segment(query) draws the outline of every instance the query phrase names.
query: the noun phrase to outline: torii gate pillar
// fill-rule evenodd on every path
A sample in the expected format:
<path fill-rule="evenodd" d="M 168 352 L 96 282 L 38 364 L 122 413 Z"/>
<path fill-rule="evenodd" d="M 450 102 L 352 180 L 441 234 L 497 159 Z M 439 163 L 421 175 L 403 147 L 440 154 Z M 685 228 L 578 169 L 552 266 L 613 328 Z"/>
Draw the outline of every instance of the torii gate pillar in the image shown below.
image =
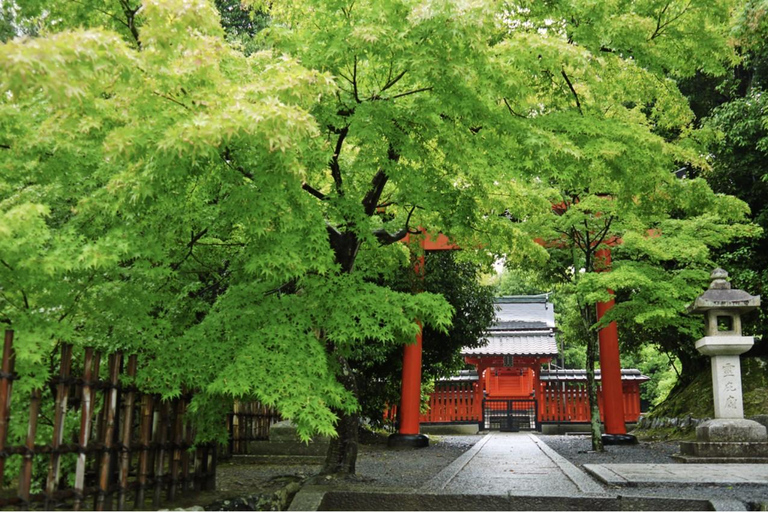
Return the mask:
<path fill-rule="evenodd" d="M 635 436 L 627 433 L 624 418 L 623 387 L 621 377 L 621 369 L 618 338 L 617 322 L 612 322 L 598 332 L 603 402 L 604 406 L 603 412 L 605 433 L 602 437 L 603 443 L 607 445 L 628 444 L 634 444 L 638 442 Z M 611 248 L 603 247 L 596 251 L 595 255 L 598 260 L 602 260 L 603 270 L 607 271 L 611 264 Z M 614 301 L 611 297 L 610 301 L 597 303 L 597 319 L 601 319 L 614 305 Z M 614 291 L 608 290 L 612 297 Z"/>
<path fill-rule="evenodd" d="M 421 395 L 422 357 L 422 323 L 417 320 L 419 328 L 415 343 L 404 346 L 401 397 L 399 412 L 400 422 L 399 432 L 388 436 L 388 447 L 400 447 L 421 448 L 429 445 L 429 437 L 420 433 L 420 423 L 419 419 Z M 419 243 L 424 252 L 431 251 L 458 250 L 457 246 L 453 245 L 445 235 L 439 234 L 434 241 L 422 229 L 422 235 L 418 235 Z M 425 262 L 423 254 L 417 260 L 414 269 L 418 276 L 423 276 Z M 407 235 L 403 241 L 407 243 L 412 241 L 411 235 Z"/>

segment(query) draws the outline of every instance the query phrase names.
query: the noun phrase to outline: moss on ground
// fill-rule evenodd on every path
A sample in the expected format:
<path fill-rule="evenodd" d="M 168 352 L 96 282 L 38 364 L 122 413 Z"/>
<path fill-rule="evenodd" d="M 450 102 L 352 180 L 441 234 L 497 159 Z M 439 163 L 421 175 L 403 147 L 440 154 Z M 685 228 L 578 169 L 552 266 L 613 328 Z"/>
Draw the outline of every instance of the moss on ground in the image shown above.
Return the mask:
<path fill-rule="evenodd" d="M 694 418 L 710 418 L 714 416 L 711 373 L 703 370 L 687 387 L 672 395 L 664 402 L 655 408 L 648 416 L 654 418 L 668 417 L 669 418 L 690 416 Z M 768 414 L 768 360 L 761 358 L 743 358 L 741 362 L 742 366 L 742 376 L 744 411 L 745 417 L 761 414 Z"/>
<path fill-rule="evenodd" d="M 692 441 L 696 439 L 695 428 L 663 427 L 660 428 L 656 428 L 638 429 L 632 432 L 641 442 L 679 441 Z"/>

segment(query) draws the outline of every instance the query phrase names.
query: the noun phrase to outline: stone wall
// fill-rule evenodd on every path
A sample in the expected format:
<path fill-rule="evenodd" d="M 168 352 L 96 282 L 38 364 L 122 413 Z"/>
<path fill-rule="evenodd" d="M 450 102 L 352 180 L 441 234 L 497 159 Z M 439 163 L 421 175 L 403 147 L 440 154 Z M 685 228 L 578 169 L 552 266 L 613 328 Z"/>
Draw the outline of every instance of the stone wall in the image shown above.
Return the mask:
<path fill-rule="evenodd" d="M 690 414 L 682 417 L 653 417 L 641 416 L 635 428 L 639 429 L 676 428 L 683 430 L 693 430 L 700 424 L 711 418 L 693 418 Z"/>

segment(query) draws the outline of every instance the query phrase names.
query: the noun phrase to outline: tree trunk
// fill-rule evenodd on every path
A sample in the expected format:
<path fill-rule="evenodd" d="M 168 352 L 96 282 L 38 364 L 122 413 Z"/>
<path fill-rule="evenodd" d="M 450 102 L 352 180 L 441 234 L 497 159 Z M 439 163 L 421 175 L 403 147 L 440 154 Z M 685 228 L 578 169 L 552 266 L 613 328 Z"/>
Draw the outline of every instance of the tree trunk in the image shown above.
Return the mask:
<path fill-rule="evenodd" d="M 337 436 L 331 440 L 324 465 L 320 474 L 332 474 L 351 475 L 355 473 L 356 469 L 356 461 L 358 450 L 358 429 L 359 419 L 358 415 L 345 415 L 341 414 L 336 428 Z"/>
<path fill-rule="evenodd" d="M 590 409 L 590 426 L 592 446 L 593 451 L 603 452 L 600 415 L 598 400 L 597 383 L 595 377 L 595 365 L 598 358 L 598 335 L 597 331 L 588 330 L 587 335 L 587 346 L 586 369 L 588 401 Z M 594 311 L 594 305 L 589 305 L 582 309 L 582 316 L 586 325 L 591 327 L 596 322 L 596 314 Z"/>
<path fill-rule="evenodd" d="M 324 465 L 320 474 L 335 474 L 350 475 L 355 474 L 358 449 L 358 436 L 359 414 L 345 414 L 337 411 L 339 418 L 336 428 L 337 436 L 331 440 Z M 358 392 L 355 376 L 346 358 L 337 356 L 341 371 L 337 379 L 357 398 Z"/>

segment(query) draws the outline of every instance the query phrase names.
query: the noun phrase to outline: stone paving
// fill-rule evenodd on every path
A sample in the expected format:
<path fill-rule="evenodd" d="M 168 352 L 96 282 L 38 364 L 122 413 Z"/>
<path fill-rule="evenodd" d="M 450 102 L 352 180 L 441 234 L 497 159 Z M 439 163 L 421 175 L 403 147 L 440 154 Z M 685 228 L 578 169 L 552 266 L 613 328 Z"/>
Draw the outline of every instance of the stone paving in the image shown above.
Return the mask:
<path fill-rule="evenodd" d="M 526 433 L 506 433 L 494 432 L 487 435 L 421 487 L 405 493 L 338 493 L 317 487 L 303 489 L 291 505 L 290 510 L 317 510 L 326 495 L 331 510 L 653 510 L 746 510 L 747 502 L 761 506 L 768 501 L 768 464 L 586 464 L 583 471 L 555 452 L 536 436 Z"/>
<path fill-rule="evenodd" d="M 439 491 L 455 494 L 508 494 L 526 496 L 567 496 L 590 495 L 605 493 L 602 488 L 574 466 L 547 447 L 534 436 L 526 433 L 494 433 L 488 435 L 470 450 L 427 483 L 424 487 L 424 491 Z"/>
<path fill-rule="evenodd" d="M 768 464 L 612 464 L 594 465 L 588 464 L 583 467 L 604 483 L 611 485 L 626 486 L 637 486 L 643 484 L 680 485 L 736 485 L 741 484 L 764 485 L 768 486 Z"/>

